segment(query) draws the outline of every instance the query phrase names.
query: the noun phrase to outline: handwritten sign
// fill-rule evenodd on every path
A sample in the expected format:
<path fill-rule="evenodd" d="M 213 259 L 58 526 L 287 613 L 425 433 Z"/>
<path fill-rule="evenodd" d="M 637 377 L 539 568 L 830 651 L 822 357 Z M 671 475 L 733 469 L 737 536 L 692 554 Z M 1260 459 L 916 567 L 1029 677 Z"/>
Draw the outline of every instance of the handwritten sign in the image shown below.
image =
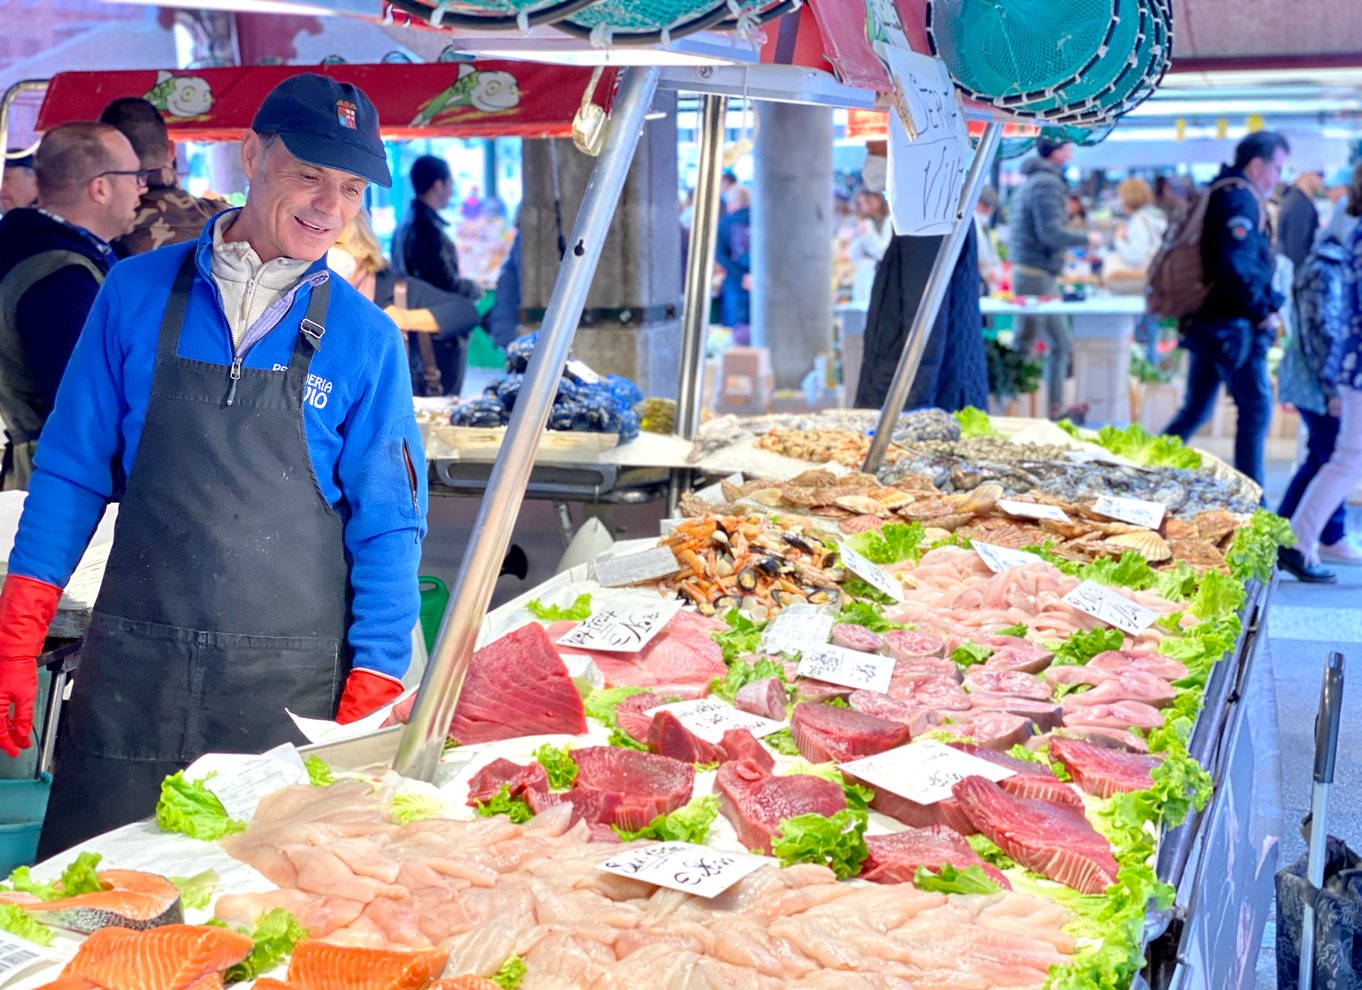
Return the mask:
<path fill-rule="evenodd" d="M 681 571 L 681 566 L 672 551 L 666 547 L 656 547 L 643 552 L 616 556 L 598 556 L 593 564 L 598 583 L 605 587 L 618 587 L 653 582 Z"/>
<path fill-rule="evenodd" d="M 999 499 L 996 504 L 1001 509 L 1010 515 L 1020 517 L 1071 523 L 1070 517 L 1061 509 L 1057 506 L 1045 504 L 1006 499 Z"/>
<path fill-rule="evenodd" d="M 663 601 L 655 603 L 632 603 L 602 608 L 557 640 L 558 645 L 577 649 L 631 653 L 640 651 L 681 609 L 680 601 Z"/>
<path fill-rule="evenodd" d="M 1014 775 L 1011 770 L 935 741 L 924 741 L 913 743 L 871 756 L 840 764 L 841 768 L 876 788 L 885 790 L 923 805 L 936 803 L 951 797 L 953 784 L 969 776 L 981 776 L 996 782 Z"/>
<path fill-rule="evenodd" d="M 671 712 L 690 732 L 709 743 L 718 745 L 726 731 L 733 729 L 746 729 L 757 739 L 773 733 L 784 727 L 783 723 L 745 712 L 716 699 L 699 699 L 688 701 L 667 703 L 648 710 L 648 715 L 663 711 Z"/>
<path fill-rule="evenodd" d="M 678 841 L 638 847 L 631 844 L 624 846 L 622 852 L 600 864 L 599 868 L 604 871 L 706 898 L 717 896 L 747 876 L 764 866 L 772 865 L 773 860 L 752 854 L 722 851 L 706 846 Z"/>
<path fill-rule="evenodd" d="M 797 669 L 797 675 L 834 684 L 884 693 L 888 692 L 895 665 L 893 657 L 865 653 L 831 645 L 823 645 L 805 649 Z"/>
<path fill-rule="evenodd" d="M 220 799 L 230 818 L 248 822 L 253 816 L 260 801 L 265 797 L 285 787 L 308 782 L 309 777 L 300 755 L 292 744 L 284 744 L 256 757 L 249 758 L 204 780 L 204 786 Z"/>
<path fill-rule="evenodd" d="M 1064 602 L 1132 635 L 1137 635 L 1146 629 L 1159 618 L 1160 613 L 1140 605 L 1114 589 L 1089 581 L 1084 581 L 1063 598 Z"/>
<path fill-rule="evenodd" d="M 599 375 L 579 360 L 573 359 L 566 363 L 566 373 L 577 380 L 586 384 L 597 384 L 600 380 Z"/>
<path fill-rule="evenodd" d="M 972 540 L 971 546 L 983 561 L 995 574 L 1017 566 L 1024 566 L 1043 561 L 1040 556 L 1027 552 Z"/>
<path fill-rule="evenodd" d="M 901 109 L 888 115 L 889 134 L 886 192 L 895 231 L 900 235 L 924 235 L 949 233 L 955 222 L 966 169 L 972 154 L 964 116 L 948 72 L 941 60 L 887 46 L 881 50 L 895 85 L 894 103 Z M 902 118 L 907 113 L 917 134 L 911 136 Z"/>
<path fill-rule="evenodd" d="M 763 632 L 762 649 L 770 653 L 797 653 L 809 649 L 812 645 L 826 644 L 834 622 L 834 617 L 818 610 L 816 606 L 799 603 L 785 607 Z"/>
<path fill-rule="evenodd" d="M 32 943 L 4 931 L 0 929 L 0 982 L 5 982 L 10 977 L 14 976 L 40 963 L 50 961 L 51 957 Z"/>
<path fill-rule="evenodd" d="M 1157 530 L 1162 523 L 1166 509 L 1162 503 L 1130 498 L 1104 495 L 1099 497 L 1093 507 L 1093 511 L 1105 516 L 1135 525 Z"/>
<path fill-rule="evenodd" d="M 839 555 L 844 566 L 857 576 L 864 580 L 874 588 L 898 602 L 904 602 L 903 590 L 898 581 L 878 566 L 846 544 L 840 544 Z"/>

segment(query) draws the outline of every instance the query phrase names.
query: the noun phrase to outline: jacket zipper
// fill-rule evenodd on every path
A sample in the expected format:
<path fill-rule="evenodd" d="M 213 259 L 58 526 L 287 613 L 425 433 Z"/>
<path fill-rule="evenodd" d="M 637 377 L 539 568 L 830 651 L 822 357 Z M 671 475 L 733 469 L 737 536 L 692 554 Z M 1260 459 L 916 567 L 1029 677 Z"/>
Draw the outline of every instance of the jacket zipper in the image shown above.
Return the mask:
<path fill-rule="evenodd" d="M 238 353 L 236 338 L 229 321 L 228 331 L 231 344 L 232 360 L 229 371 L 229 385 L 224 405 L 233 406 L 241 376 L 242 366 L 245 355 Z M 250 278 L 247 282 L 245 291 L 243 295 L 241 312 L 238 319 L 246 324 L 249 329 L 249 318 L 256 282 L 255 278 Z"/>
<path fill-rule="evenodd" d="M 408 441 L 403 438 L 402 445 L 404 462 L 406 467 L 412 504 L 414 513 L 419 520 L 420 514 L 418 492 L 418 480 Z"/>

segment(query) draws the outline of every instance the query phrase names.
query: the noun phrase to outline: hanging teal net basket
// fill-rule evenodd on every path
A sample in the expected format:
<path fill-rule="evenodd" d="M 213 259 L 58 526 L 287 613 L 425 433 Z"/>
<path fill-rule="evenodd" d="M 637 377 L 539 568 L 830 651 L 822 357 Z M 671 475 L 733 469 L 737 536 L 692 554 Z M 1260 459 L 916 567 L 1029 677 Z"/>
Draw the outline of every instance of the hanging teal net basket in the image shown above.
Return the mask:
<path fill-rule="evenodd" d="M 457 0 L 437 5 L 419 0 L 389 0 L 394 9 L 428 22 L 436 28 L 463 28 L 471 30 L 495 30 L 522 29 L 549 24 L 587 9 L 600 0 Z"/>
<path fill-rule="evenodd" d="M 1029 115 L 1069 112 L 1094 108 L 1130 66 L 1138 60 L 1139 48 L 1145 37 L 1146 21 L 1151 17 L 1146 6 L 1149 0 L 1118 0 L 1118 21 L 1110 40 L 1092 67 L 1076 80 L 1056 89 L 1052 95 L 1043 100 L 1027 102 L 1013 96 L 995 101 L 998 106 Z"/>
<path fill-rule="evenodd" d="M 974 97 L 991 103 L 1011 97 L 1024 104 L 1049 99 L 1062 87 L 1077 84 L 1099 61 L 1112 42 L 1119 24 L 1122 0 L 928 0 L 927 29 L 932 51 L 943 59 L 959 87 Z"/>
<path fill-rule="evenodd" d="M 726 0 L 599 0 L 589 8 L 578 14 L 555 23 L 555 29 L 590 40 L 602 46 L 613 44 L 658 44 L 718 25 L 733 14 Z"/>

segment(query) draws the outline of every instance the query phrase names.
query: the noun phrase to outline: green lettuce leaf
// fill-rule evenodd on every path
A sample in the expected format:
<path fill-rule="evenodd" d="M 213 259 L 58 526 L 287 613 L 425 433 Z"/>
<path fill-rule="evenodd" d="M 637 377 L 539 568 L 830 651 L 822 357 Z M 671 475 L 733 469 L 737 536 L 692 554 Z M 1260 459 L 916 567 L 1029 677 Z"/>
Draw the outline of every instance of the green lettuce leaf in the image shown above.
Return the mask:
<path fill-rule="evenodd" d="M 1238 578 L 1215 571 L 1208 571 L 1203 574 L 1189 610 L 1194 617 L 1201 619 L 1224 617 L 1237 612 L 1246 601 L 1246 592 L 1243 582 Z"/>
<path fill-rule="evenodd" d="M 968 406 L 953 413 L 954 417 L 960 425 L 962 438 L 989 437 L 996 435 L 987 412 L 972 406 Z"/>
<path fill-rule="evenodd" d="M 760 652 L 762 635 L 766 623 L 758 623 L 748 618 L 736 609 L 731 609 L 724 615 L 724 621 L 728 628 L 710 635 L 721 648 L 725 662 L 730 664 L 741 657 Z"/>
<path fill-rule="evenodd" d="M 1226 558 L 1231 574 L 1243 581 L 1255 579 L 1264 584 L 1269 581 L 1276 566 L 1278 546 L 1294 546 L 1296 542 L 1295 536 L 1286 520 L 1264 509 L 1259 509 L 1254 513 L 1248 525 L 1237 530 L 1232 539 Z"/>
<path fill-rule="evenodd" d="M 619 748 L 630 749 L 647 752 L 649 746 L 636 740 L 617 727 L 610 731 L 607 740 L 607 745 Z"/>
<path fill-rule="evenodd" d="M 249 933 L 254 943 L 251 954 L 243 961 L 229 968 L 224 975 L 224 982 L 231 984 L 254 979 L 274 968 L 287 956 L 291 954 L 296 944 L 307 937 L 307 932 L 290 912 L 280 907 L 265 913 L 257 920 L 253 931 Z"/>
<path fill-rule="evenodd" d="M 888 565 L 907 560 L 918 561 L 922 553 L 921 545 L 924 535 L 924 529 L 918 522 L 907 524 L 890 522 L 877 531 L 873 530 L 848 536 L 845 542 L 872 562 L 881 565 Z"/>
<path fill-rule="evenodd" d="M 517 955 L 512 955 L 506 961 L 488 980 L 505 990 L 518 990 L 527 974 L 527 967 L 522 958 Z"/>
<path fill-rule="evenodd" d="M 859 625 L 873 632 L 880 633 L 909 627 L 888 621 L 881 606 L 873 603 L 861 601 L 845 601 L 836 617 L 836 623 Z"/>
<path fill-rule="evenodd" d="M 19 866 L 11 873 L 7 880 L 8 888 L 17 892 L 26 893 L 45 901 L 57 899 L 63 895 L 55 883 L 45 883 L 34 880 L 30 873 L 30 866 Z"/>
<path fill-rule="evenodd" d="M 477 815 L 484 817 L 506 814 L 511 822 L 519 824 L 529 821 L 534 815 L 524 800 L 518 797 L 511 798 L 509 784 L 503 784 L 497 793 L 486 802 L 475 801 Z"/>
<path fill-rule="evenodd" d="M 1064 641 L 1053 648 L 1047 645 L 1055 653 L 1054 666 L 1071 665 L 1084 665 L 1099 653 L 1121 649 L 1124 641 L 1124 635 L 1121 630 L 1112 628 L 1099 628 L 1086 632 L 1077 632 L 1072 634 Z"/>
<path fill-rule="evenodd" d="M 632 696 L 643 693 L 647 693 L 648 689 L 643 687 L 625 686 L 612 688 L 604 688 L 591 691 L 584 699 L 584 709 L 587 716 L 594 718 L 610 728 L 616 727 L 615 710 L 619 703 Z"/>
<path fill-rule="evenodd" d="M 205 787 L 203 780 L 189 782 L 184 779 L 183 770 L 163 779 L 160 798 L 155 809 L 156 822 L 163 831 L 178 832 L 203 841 L 216 841 L 228 835 L 244 831 L 249 823 L 230 818 L 220 800 Z"/>
<path fill-rule="evenodd" d="M 542 621 L 558 621 L 562 620 L 583 621 L 589 618 L 591 614 L 591 594 L 582 594 L 577 597 L 572 604 L 566 608 L 544 604 L 538 599 L 534 599 L 527 603 L 526 608 L 534 617 Z"/>
<path fill-rule="evenodd" d="M 1156 572 L 1154 583 L 1149 589 L 1169 602 L 1183 601 L 1189 598 L 1195 593 L 1198 582 L 1198 575 L 1189 565 L 1179 560 L 1174 567 Z"/>
<path fill-rule="evenodd" d="M 967 841 L 976 854 L 1000 871 L 1019 868 L 1016 861 L 1007 856 L 997 845 L 981 834 L 967 837 Z"/>
<path fill-rule="evenodd" d="M 711 794 L 694 799 L 684 806 L 669 814 L 657 816 L 641 829 L 632 831 L 622 829 L 618 826 L 611 826 L 621 840 L 627 842 L 642 839 L 654 839 L 662 841 L 683 841 L 703 845 L 708 838 L 710 829 L 719 812 L 719 799 L 717 795 Z"/>
<path fill-rule="evenodd" d="M 945 864 L 938 873 L 929 870 L 923 866 L 919 866 L 914 874 L 913 885 L 923 892 L 932 892 L 966 894 L 994 894 L 1001 890 L 1001 886 L 987 876 L 981 867 L 976 865 L 960 870 L 950 864 Z"/>
<path fill-rule="evenodd" d="M 954 649 L 950 655 L 949 659 L 958 665 L 967 667 L 984 663 L 995 652 L 992 648 L 970 641 Z"/>
<path fill-rule="evenodd" d="M 546 771 L 550 788 L 554 790 L 564 790 L 572 787 L 576 779 L 579 769 L 577 765 L 570 755 L 570 751 L 567 746 L 555 747 L 546 743 L 534 752 L 534 758 Z"/>
<path fill-rule="evenodd" d="M 35 920 L 17 904 L 0 904 L 0 931 L 4 931 L 44 947 L 53 945 L 55 930 Z"/>
<path fill-rule="evenodd" d="M 800 752 L 792 737 L 789 729 L 782 729 L 764 737 L 761 742 L 778 754 L 790 756 L 799 756 Z"/>
<path fill-rule="evenodd" d="M 762 656 L 751 664 L 739 658 L 729 663 L 727 676 L 720 678 L 715 678 L 710 682 L 709 693 L 730 703 L 735 703 L 738 691 L 747 684 L 775 677 L 785 683 L 786 677 L 784 666 Z"/>
<path fill-rule="evenodd" d="M 220 879 L 216 871 L 209 869 L 188 877 L 167 877 L 179 889 L 182 905 L 185 909 L 204 909 L 208 907 Z"/>
<path fill-rule="evenodd" d="M 304 762 L 311 785 L 321 787 L 328 786 L 334 782 L 334 775 L 329 765 L 321 758 L 315 755 L 311 755 Z"/>
<path fill-rule="evenodd" d="M 1119 560 L 1101 558 L 1081 568 L 1078 575 L 1081 579 L 1112 587 L 1120 587 L 1135 590 L 1146 590 L 1156 583 L 1157 577 L 1147 561 L 1140 555 L 1132 551 L 1123 552 Z"/>
<path fill-rule="evenodd" d="M 1201 467 L 1202 462 L 1200 454 L 1184 445 L 1180 439 L 1168 436 L 1152 436 L 1138 425 L 1134 424 L 1121 430 L 1109 425 L 1102 427 L 1094 440 L 1097 444 L 1142 466 L 1194 469 Z"/>
<path fill-rule="evenodd" d="M 415 792 L 398 794 L 394 796 L 389 819 L 398 824 L 404 824 L 416 821 L 444 817 L 446 812 L 443 800 L 437 795 Z"/>
<path fill-rule="evenodd" d="M 792 817 L 781 822 L 778 835 L 772 840 L 772 851 L 783 867 L 796 863 L 814 863 L 830 867 L 840 880 L 858 874 L 869 852 L 864 837 L 868 817 L 863 810 L 848 808 L 828 817 L 812 813 Z"/>
<path fill-rule="evenodd" d="M 997 629 L 994 634 L 1000 636 L 1008 636 L 1024 638 L 1029 630 L 1026 624 L 1022 623 Z"/>
<path fill-rule="evenodd" d="M 83 852 L 63 870 L 59 883 L 62 898 L 100 891 L 104 888 L 97 875 L 97 868 L 102 858 L 100 854 L 89 852 Z"/>

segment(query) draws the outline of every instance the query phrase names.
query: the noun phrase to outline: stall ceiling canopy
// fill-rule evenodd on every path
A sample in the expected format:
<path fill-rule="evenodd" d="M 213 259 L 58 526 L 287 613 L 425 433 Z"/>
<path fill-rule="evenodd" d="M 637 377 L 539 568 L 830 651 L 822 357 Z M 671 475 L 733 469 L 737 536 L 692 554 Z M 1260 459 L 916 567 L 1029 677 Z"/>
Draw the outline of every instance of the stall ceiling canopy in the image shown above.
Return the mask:
<path fill-rule="evenodd" d="M 1362 64 L 1362 4 L 1357 0 L 1174 0 L 1175 71 L 1212 67 L 1200 63 L 1229 62 L 1245 67 L 1293 63 L 1303 66 L 1326 64 Z"/>
<path fill-rule="evenodd" d="M 146 98 L 159 108 L 174 139 L 205 141 L 237 140 L 247 131 L 266 94 L 287 76 L 314 71 L 358 86 L 374 100 L 384 136 L 395 139 L 442 137 L 531 137 L 566 136 L 592 76 L 592 69 L 507 61 L 305 66 L 268 66 L 220 69 L 60 73 L 52 78 L 36 126 L 43 131 L 65 122 L 96 119 L 111 100 L 130 96 Z M 614 91 L 616 70 L 605 70 L 593 100 L 608 111 Z"/>

